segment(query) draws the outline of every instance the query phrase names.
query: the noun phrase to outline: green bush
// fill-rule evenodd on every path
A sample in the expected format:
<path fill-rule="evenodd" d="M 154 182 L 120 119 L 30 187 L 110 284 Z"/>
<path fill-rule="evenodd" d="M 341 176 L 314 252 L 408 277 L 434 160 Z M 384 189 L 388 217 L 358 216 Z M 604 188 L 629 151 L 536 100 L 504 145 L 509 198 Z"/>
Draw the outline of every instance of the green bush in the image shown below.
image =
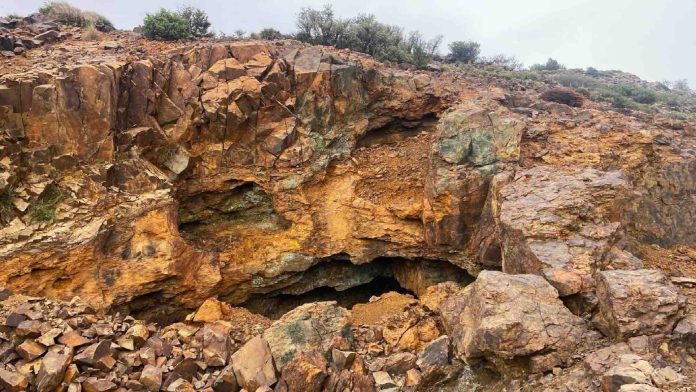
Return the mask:
<path fill-rule="evenodd" d="M 55 220 L 55 212 L 58 204 L 63 198 L 61 193 L 58 187 L 54 185 L 48 185 L 34 204 L 31 205 L 28 211 L 30 218 L 32 222 L 47 222 Z"/>
<path fill-rule="evenodd" d="M 275 40 L 283 38 L 283 35 L 277 30 L 273 28 L 265 28 L 259 32 L 259 36 L 261 39 L 268 40 Z"/>
<path fill-rule="evenodd" d="M 297 18 L 297 26 L 298 30 L 294 36 L 298 40 L 316 45 L 324 45 L 345 48 L 368 54 L 379 60 L 411 63 L 419 67 L 424 67 L 431 60 L 441 40 L 441 36 L 427 42 L 419 32 L 415 31 L 406 36 L 401 28 L 379 22 L 374 15 L 367 15 L 363 14 L 351 19 L 340 19 L 335 17 L 331 6 L 327 5 L 321 11 L 310 8 L 303 8 Z"/>
<path fill-rule="evenodd" d="M 544 64 L 536 64 L 531 66 L 529 70 L 536 71 L 554 71 L 564 69 L 566 68 L 562 65 L 556 60 L 552 58 L 548 58 L 547 62 Z"/>
<path fill-rule="evenodd" d="M 209 29 L 211 25 L 208 19 L 207 13 L 199 9 L 189 5 L 186 5 L 178 10 L 177 14 L 186 21 L 189 36 L 194 37 L 199 37 L 210 36 Z"/>
<path fill-rule="evenodd" d="M 189 26 L 186 20 L 178 14 L 162 8 L 155 14 L 146 14 L 143 23 L 143 35 L 149 39 L 169 41 L 191 38 L 191 34 L 189 30 Z"/>
<path fill-rule="evenodd" d="M 450 53 L 449 56 L 453 62 L 457 62 L 470 64 L 475 62 L 479 56 L 480 50 L 480 44 L 473 41 L 455 41 L 449 44 Z"/>
<path fill-rule="evenodd" d="M 92 11 L 84 11 L 65 2 L 61 1 L 50 1 L 39 8 L 39 13 L 47 18 L 53 19 L 63 24 L 79 27 L 83 27 L 94 26 L 97 30 L 106 32 L 114 29 L 112 22 L 102 15 Z"/>

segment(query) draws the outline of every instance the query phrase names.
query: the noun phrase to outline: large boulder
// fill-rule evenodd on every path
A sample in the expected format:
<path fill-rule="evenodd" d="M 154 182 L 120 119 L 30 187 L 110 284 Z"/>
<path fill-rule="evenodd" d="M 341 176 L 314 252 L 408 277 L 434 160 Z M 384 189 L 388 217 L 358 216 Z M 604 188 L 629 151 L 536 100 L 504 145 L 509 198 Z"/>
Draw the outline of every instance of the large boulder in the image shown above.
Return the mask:
<path fill-rule="evenodd" d="M 528 357 L 531 371 L 545 371 L 568 360 L 590 333 L 582 319 L 572 314 L 563 304 L 559 298 L 557 290 L 541 277 L 536 275 L 512 275 L 494 271 L 482 271 L 476 281 L 443 303 L 441 310 L 445 326 L 455 348 L 455 354 L 464 359 L 485 358 L 496 364 L 504 364 L 507 359 Z"/>
<path fill-rule="evenodd" d="M 514 274 L 538 274 L 546 279 L 564 296 L 593 290 L 594 284 L 593 274 L 598 268 L 603 257 L 616 241 L 619 234 L 620 222 L 613 212 L 621 197 L 621 192 L 627 188 L 627 181 L 620 172 L 602 172 L 592 169 L 579 169 L 565 173 L 550 167 L 538 166 L 526 170 L 518 171 L 507 185 L 501 186 L 494 198 L 492 210 L 499 212 L 496 217 L 499 228 L 503 271 Z"/>
<path fill-rule="evenodd" d="M 340 337 L 352 342 L 353 338 L 350 321 L 350 313 L 345 309 L 338 306 L 333 302 L 325 302 L 309 303 L 298 307 L 284 315 L 270 326 L 264 333 L 264 337 L 268 342 L 277 368 L 281 370 L 296 356 L 305 352 L 317 351 L 328 357 L 331 351 L 333 337 Z"/>
<path fill-rule="evenodd" d="M 600 311 L 595 319 L 597 327 L 605 334 L 615 339 L 625 339 L 632 336 L 664 333 L 669 335 L 679 319 L 685 303 L 685 299 L 679 292 L 677 287 L 671 283 L 670 279 L 660 271 L 642 269 L 640 270 L 624 270 L 602 271 L 597 274 L 597 293 Z"/>

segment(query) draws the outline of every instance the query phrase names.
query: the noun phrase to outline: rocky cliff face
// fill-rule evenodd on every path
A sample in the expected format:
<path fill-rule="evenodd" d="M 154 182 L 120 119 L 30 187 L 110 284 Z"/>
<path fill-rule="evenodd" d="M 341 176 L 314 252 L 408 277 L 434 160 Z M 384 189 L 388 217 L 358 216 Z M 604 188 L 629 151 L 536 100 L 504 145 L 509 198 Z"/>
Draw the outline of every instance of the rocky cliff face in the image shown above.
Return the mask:
<path fill-rule="evenodd" d="M 467 360 L 483 358 L 505 369 L 512 358 L 530 359 L 526 366 L 537 372 L 568 364 L 580 341 L 596 332 L 580 318 L 595 318 L 596 328 L 611 335 L 669 333 L 690 303 L 670 291 L 668 305 L 652 297 L 659 305 L 646 315 L 614 297 L 626 298 L 624 278 L 603 272 L 642 270 L 645 245 L 694 247 L 696 240 L 692 225 L 696 218 L 696 126 L 686 122 L 665 122 L 660 116 L 628 117 L 587 101 L 581 109 L 539 99 L 539 90 L 505 90 L 453 72 L 411 71 L 385 66 L 364 55 L 289 41 L 270 42 L 209 42 L 136 50 L 63 47 L 63 63 L 39 67 L 40 55 L 0 73 L 0 256 L 0 286 L 29 295 L 69 300 L 77 295 L 96 309 L 119 310 L 155 319 L 177 318 L 213 295 L 233 305 L 257 303 L 279 296 L 300 296 L 324 287 L 344 291 L 383 277 L 394 278 L 401 287 L 423 297 L 432 285 L 451 280 L 465 285 L 486 270 L 475 283 L 443 304 L 444 328 L 410 349 L 419 350 L 441 333 L 453 335 L 456 355 Z M 543 301 L 543 311 L 503 337 L 490 340 L 487 334 L 502 333 L 515 296 L 531 296 L 518 310 L 521 319 Z M 628 316 L 642 320 L 651 315 L 666 320 L 657 331 L 623 324 Z M 672 283 L 657 271 L 658 277 L 644 284 L 657 294 Z M 321 342 L 329 356 L 332 342 Z M 548 329 L 563 323 L 565 330 Z M 81 52 L 99 54 L 82 58 Z"/>

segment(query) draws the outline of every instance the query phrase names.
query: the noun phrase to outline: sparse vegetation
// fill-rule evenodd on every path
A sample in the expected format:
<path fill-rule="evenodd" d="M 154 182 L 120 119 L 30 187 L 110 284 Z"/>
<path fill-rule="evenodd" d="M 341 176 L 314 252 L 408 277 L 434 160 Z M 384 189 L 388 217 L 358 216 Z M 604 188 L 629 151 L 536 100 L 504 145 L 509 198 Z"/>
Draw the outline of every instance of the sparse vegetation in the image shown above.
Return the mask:
<path fill-rule="evenodd" d="M 390 61 L 410 63 L 420 67 L 426 66 L 436 51 L 442 39 L 438 37 L 432 40 L 425 40 L 419 32 L 415 31 L 405 35 L 400 27 L 381 23 L 372 14 L 362 14 L 350 19 L 340 19 L 335 17 L 332 8 L 327 5 L 321 10 L 305 8 L 298 14 L 296 39 L 316 45 L 325 45 L 349 49 L 368 54 L 382 61 Z"/>
<path fill-rule="evenodd" d="M 94 26 L 90 25 L 85 30 L 82 36 L 82 39 L 89 41 L 95 41 L 99 40 L 99 33 L 97 30 Z"/>
<path fill-rule="evenodd" d="M 35 203 L 30 206 L 28 211 L 31 222 L 51 222 L 55 220 L 55 214 L 57 205 L 62 199 L 62 195 L 58 187 L 54 185 L 49 185 L 44 190 Z"/>
<path fill-rule="evenodd" d="M 174 40 L 187 39 L 191 37 L 187 21 L 182 17 L 176 13 L 162 8 L 156 14 L 146 14 L 143 23 L 143 35 L 149 39 L 158 40 L 170 41 Z"/>
<path fill-rule="evenodd" d="M 275 40 L 283 38 L 283 36 L 281 32 L 273 28 L 265 28 L 259 32 L 259 36 L 261 39 L 268 40 Z"/>
<path fill-rule="evenodd" d="M 545 64 L 535 64 L 530 67 L 530 70 L 535 71 L 555 71 L 563 69 L 565 69 L 565 66 L 561 65 L 558 61 L 552 58 L 549 58 Z"/>
<path fill-rule="evenodd" d="M 114 29 L 112 22 L 107 18 L 102 15 L 92 11 L 84 11 L 65 2 L 61 1 L 52 1 L 46 3 L 39 9 L 39 13 L 48 18 L 53 19 L 64 24 L 79 27 L 86 27 L 91 26 L 100 31 L 107 32 Z"/>
<path fill-rule="evenodd" d="M 209 29 L 211 25 L 208 19 L 208 14 L 200 9 L 187 5 L 178 10 L 177 14 L 186 21 L 189 36 L 194 37 L 199 37 L 210 36 Z"/>
<path fill-rule="evenodd" d="M 449 44 L 450 53 L 448 57 L 454 62 L 469 64 L 474 63 L 477 59 L 480 53 L 480 44 L 472 41 L 455 41 Z"/>
<path fill-rule="evenodd" d="M 175 12 L 163 8 L 154 14 L 147 14 L 143 20 L 142 31 L 143 35 L 149 39 L 157 40 L 170 41 L 202 37 L 207 36 L 212 36 L 213 34 L 209 32 L 210 24 L 206 13 L 200 9 L 190 6 L 185 6 Z"/>
<path fill-rule="evenodd" d="M 12 187 L 8 187 L 0 192 L 0 224 L 4 224 L 8 223 L 11 219 L 12 212 L 14 211 L 14 206 L 12 202 L 14 195 L 14 191 Z"/>

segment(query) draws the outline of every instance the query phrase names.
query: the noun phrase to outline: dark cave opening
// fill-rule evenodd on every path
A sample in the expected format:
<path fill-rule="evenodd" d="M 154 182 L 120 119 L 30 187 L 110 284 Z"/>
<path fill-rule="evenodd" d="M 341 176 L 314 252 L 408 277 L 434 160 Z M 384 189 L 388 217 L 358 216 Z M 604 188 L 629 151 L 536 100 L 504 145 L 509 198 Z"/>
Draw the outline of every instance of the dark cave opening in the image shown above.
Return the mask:
<path fill-rule="evenodd" d="M 388 292 L 396 292 L 413 295 L 414 293 L 402 287 L 394 277 L 379 276 L 367 283 L 340 291 L 330 287 L 320 287 L 305 293 L 297 295 L 289 294 L 281 294 L 270 296 L 258 296 L 254 297 L 242 305 L 244 307 L 255 313 L 261 314 L 271 319 L 278 319 L 284 314 L 299 306 L 307 303 L 325 301 L 336 301 L 339 306 L 349 309 L 356 304 L 369 302 L 370 298 L 374 296 L 378 296 Z"/>
<path fill-rule="evenodd" d="M 347 260 L 339 258 L 329 258 L 298 274 L 289 276 L 287 280 L 288 284 L 277 288 L 270 292 L 253 294 L 242 306 L 272 319 L 276 319 L 296 307 L 306 303 L 322 301 L 336 301 L 341 307 L 350 308 L 357 304 L 369 302 L 370 298 L 390 292 L 395 292 L 417 296 L 425 291 L 427 287 L 445 281 L 453 281 L 465 285 L 474 280 L 464 270 L 446 261 L 422 259 L 413 260 L 399 257 L 379 257 L 366 264 L 354 264 Z"/>
<path fill-rule="evenodd" d="M 363 136 L 358 139 L 356 147 L 369 147 L 381 144 L 389 144 L 398 142 L 407 138 L 415 136 L 421 133 L 434 131 L 438 121 L 436 113 L 427 113 L 421 118 L 413 121 L 402 119 L 393 120 L 385 125 L 369 130 Z"/>

